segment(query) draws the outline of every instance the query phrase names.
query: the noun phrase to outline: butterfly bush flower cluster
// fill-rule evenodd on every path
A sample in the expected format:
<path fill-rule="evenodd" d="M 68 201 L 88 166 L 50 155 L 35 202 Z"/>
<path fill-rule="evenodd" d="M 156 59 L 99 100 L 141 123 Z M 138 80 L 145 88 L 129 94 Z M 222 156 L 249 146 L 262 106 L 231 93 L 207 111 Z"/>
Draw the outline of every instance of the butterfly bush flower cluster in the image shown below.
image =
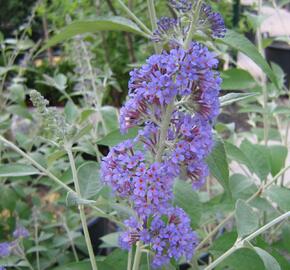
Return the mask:
<path fill-rule="evenodd" d="M 123 142 L 112 148 L 101 164 L 101 175 L 104 182 L 111 187 L 115 194 L 119 199 L 127 202 L 135 211 L 136 215 L 125 221 L 127 230 L 120 236 L 120 246 L 126 249 L 139 242 L 154 253 L 152 264 L 156 268 L 169 264 L 172 259 L 177 260 L 184 258 L 190 261 L 198 241 L 196 233 L 191 229 L 189 216 L 181 209 L 172 205 L 174 180 L 178 177 L 186 180 L 190 180 L 194 189 L 200 188 L 205 182 L 208 172 L 208 168 L 205 160 L 211 151 L 213 146 L 212 126 L 219 111 L 219 101 L 218 97 L 221 83 L 221 78 L 216 70 L 218 63 L 216 56 L 200 43 L 192 42 L 184 48 L 182 40 L 178 38 L 178 34 L 185 35 L 189 27 L 178 33 L 178 26 L 182 24 L 180 18 L 163 18 L 158 22 L 158 26 L 153 35 L 153 39 L 158 42 L 162 41 L 164 36 L 171 39 L 174 35 L 179 42 L 171 42 L 169 50 L 150 56 L 142 67 L 130 72 L 128 100 L 120 110 L 120 126 L 121 132 L 125 133 L 134 126 L 139 126 L 139 131 L 137 137 Z M 201 2 L 198 24 L 208 28 L 214 37 L 223 37 L 225 30 L 221 16 Z M 178 14 L 191 16 L 197 3 L 184 0 L 174 1 L 168 1 Z"/>
<path fill-rule="evenodd" d="M 201 1 L 196 0 L 192 2 L 187 0 L 169 0 L 169 4 L 176 12 L 179 18 L 161 17 L 157 23 L 158 28 L 154 31 L 152 39 L 153 41 L 158 42 L 166 41 L 181 44 L 183 41 L 190 28 L 188 21 L 195 21 L 195 30 L 198 32 L 202 32 L 214 38 L 222 38 L 225 36 L 226 30 L 225 24 L 223 18 L 219 13 L 212 10 L 211 6 Z"/>

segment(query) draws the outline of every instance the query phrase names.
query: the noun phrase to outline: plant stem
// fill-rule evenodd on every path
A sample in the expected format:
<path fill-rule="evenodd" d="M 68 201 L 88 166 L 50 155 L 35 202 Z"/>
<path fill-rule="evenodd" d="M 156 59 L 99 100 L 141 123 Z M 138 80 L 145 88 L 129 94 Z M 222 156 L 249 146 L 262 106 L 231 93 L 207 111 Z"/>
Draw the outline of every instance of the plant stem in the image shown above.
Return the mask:
<path fill-rule="evenodd" d="M 261 85 L 263 92 L 263 116 L 264 136 L 264 143 L 267 147 L 268 143 L 269 131 L 269 127 L 268 110 L 269 112 L 268 105 L 268 95 L 266 81 L 266 76 L 263 74 L 262 73 L 262 78 Z M 262 36 L 261 29 L 262 28 L 258 27 L 257 32 L 257 40 L 258 50 L 263 57 L 265 57 L 265 55 L 262 42 Z M 263 2 L 262 0 L 258 0 L 258 16 L 261 16 L 261 10 Z"/>
<path fill-rule="evenodd" d="M 75 259 L 76 262 L 79 262 L 79 260 L 75 247 L 74 241 L 72 236 L 71 235 L 70 229 L 69 229 L 67 224 L 66 219 L 67 218 L 63 217 L 62 222 L 63 227 L 65 230 L 69 239 L 70 243 Z"/>
<path fill-rule="evenodd" d="M 157 20 L 156 13 L 155 9 L 154 2 L 153 0 L 147 0 L 149 14 L 151 25 L 152 30 L 153 32 L 156 28 L 157 30 Z M 156 42 L 152 43 L 154 44 L 154 49 L 156 53 L 160 53 L 161 51 L 160 45 L 159 47 Z"/>
<path fill-rule="evenodd" d="M 90 237 L 87 224 L 86 217 L 84 211 L 84 207 L 83 205 L 79 205 L 78 207 L 80 215 L 83 230 L 87 247 L 91 264 L 93 270 L 97 270 L 97 266 Z M 68 155 L 71 168 L 73 177 L 73 179 L 77 195 L 81 198 L 81 193 L 75 163 L 70 144 L 69 144 L 65 146 Z"/>
<path fill-rule="evenodd" d="M 0 141 L 7 145 L 11 148 L 29 161 L 38 169 L 46 175 L 48 176 L 59 185 L 67 191 L 69 192 L 73 192 L 75 191 L 65 184 L 54 175 L 45 168 L 42 166 L 26 153 L 24 152 L 13 143 L 7 140 L 2 136 L 0 134 Z"/>
<path fill-rule="evenodd" d="M 169 125 L 170 125 L 170 122 L 173 110 L 174 110 L 174 98 L 169 105 L 167 107 L 165 111 L 165 114 L 163 119 L 162 124 L 160 128 L 160 134 L 156 156 L 155 158 L 157 162 L 161 162 L 162 160 L 162 155 L 165 148 L 165 144 Z"/>
<path fill-rule="evenodd" d="M 122 0 L 117 0 L 123 9 L 131 18 L 133 20 L 149 35 L 152 35 L 152 33 L 148 27 L 140 21 L 136 15 L 124 4 Z"/>
<path fill-rule="evenodd" d="M 287 121 L 285 136 L 284 140 L 284 144 L 287 149 L 288 149 L 288 138 L 290 125 L 290 121 Z M 285 174 L 284 172 L 281 178 L 281 182 L 280 184 L 282 188 L 284 185 Z"/>
<path fill-rule="evenodd" d="M 35 212 L 34 219 L 34 223 L 35 239 L 35 244 L 37 248 L 39 244 L 38 231 L 38 224 L 37 215 Z M 40 251 L 36 250 L 36 259 L 37 269 L 40 270 L 40 263 L 39 256 L 39 252 Z"/>
<path fill-rule="evenodd" d="M 133 266 L 132 270 L 139 270 L 139 266 L 141 258 L 142 253 L 141 252 L 141 244 L 139 240 L 136 244 L 136 250 L 134 260 Z"/>
<path fill-rule="evenodd" d="M 196 3 L 194 16 L 191 22 L 190 27 L 188 33 L 184 42 L 184 48 L 187 49 L 188 49 L 189 46 L 193 36 L 199 16 L 201 6 L 202 2 L 202 0 L 198 0 L 198 2 Z"/>
<path fill-rule="evenodd" d="M 127 270 L 131 270 L 132 260 L 132 251 L 133 253 L 132 247 L 131 247 L 128 254 L 128 255 Z"/>
<path fill-rule="evenodd" d="M 214 268 L 238 249 L 244 247 L 244 242 L 250 241 L 262 233 L 267 230 L 271 227 L 275 225 L 281 221 L 290 217 L 290 210 L 282 215 L 273 220 L 256 231 L 245 238 L 243 239 L 237 240 L 237 241 L 231 248 L 218 258 L 212 263 L 205 268 L 204 270 L 210 270 Z"/>
<path fill-rule="evenodd" d="M 198 250 L 202 248 L 219 230 L 220 229 L 233 217 L 235 212 L 233 211 L 212 230 L 199 244 L 196 248 L 196 250 Z M 290 165 L 280 171 L 272 180 L 268 182 L 263 186 L 260 187 L 259 190 L 246 200 L 247 203 L 251 202 L 252 200 L 262 194 L 264 191 L 266 189 L 271 185 L 282 175 L 289 169 L 290 169 Z"/>
<path fill-rule="evenodd" d="M 88 50 L 82 38 L 80 41 L 82 49 L 84 53 L 85 59 L 89 73 L 91 85 L 95 98 L 96 101 L 95 108 L 98 114 L 98 116 L 102 124 L 103 130 L 104 128 L 104 133 L 107 134 L 108 130 L 105 123 L 104 119 L 100 110 L 101 106 L 101 101 L 98 94 L 98 90 L 95 81 L 95 77 L 91 63 L 89 55 Z"/>

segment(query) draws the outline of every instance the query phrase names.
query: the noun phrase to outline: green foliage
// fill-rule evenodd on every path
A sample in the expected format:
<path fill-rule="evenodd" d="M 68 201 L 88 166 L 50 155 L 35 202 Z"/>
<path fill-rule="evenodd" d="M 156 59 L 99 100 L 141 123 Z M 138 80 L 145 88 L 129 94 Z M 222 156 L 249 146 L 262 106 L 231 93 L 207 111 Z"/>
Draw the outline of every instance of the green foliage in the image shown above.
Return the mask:
<path fill-rule="evenodd" d="M 84 162 L 78 169 L 78 177 L 80 188 L 81 194 L 83 198 L 88 199 L 94 196 L 101 190 L 102 186 L 100 182 L 99 175 L 99 167 L 98 163 L 94 162 Z"/>
<path fill-rule="evenodd" d="M 256 230 L 258 228 L 259 224 L 259 217 L 255 211 L 244 201 L 239 199 L 236 204 L 235 215 L 235 217 L 237 225 L 238 236 L 242 238 L 250 234 Z"/>
<path fill-rule="evenodd" d="M 278 85 L 276 76 L 275 75 L 273 71 L 254 45 L 246 38 L 242 35 L 235 32 L 231 30 L 228 30 L 226 35 L 224 39 L 219 39 L 218 42 L 228 45 L 233 48 L 245 54 L 253 60 L 265 73 L 275 85 Z"/>
<path fill-rule="evenodd" d="M 229 195 L 230 195 L 229 182 L 229 171 L 226 153 L 224 144 L 222 140 L 218 139 L 219 140 L 216 140 L 214 148 L 207 160 L 211 173 L 220 183 L 228 194 Z"/>
<path fill-rule="evenodd" d="M 178 180 L 175 182 L 174 189 L 174 204 L 181 208 L 190 216 L 191 220 L 191 224 L 193 228 L 197 228 L 200 222 L 201 214 L 202 214 L 201 209 L 201 205 L 198 194 L 192 190 L 191 184 L 183 182 L 184 181 Z"/>
<path fill-rule="evenodd" d="M 0 177 L 18 177 L 23 176 L 36 175 L 40 174 L 40 172 L 32 166 L 25 164 L 15 163 L 17 164 L 10 164 L 0 165 Z"/>
<path fill-rule="evenodd" d="M 233 68 L 225 71 L 223 71 L 221 75 L 223 79 L 222 86 L 221 85 L 222 90 L 241 90 L 251 89 L 256 86 L 257 82 L 254 79 L 250 73 L 245 70 L 241 69 Z"/>
<path fill-rule="evenodd" d="M 48 48 L 75 36 L 80 35 L 86 33 L 93 33 L 99 31 L 123 31 L 130 32 L 141 35 L 144 35 L 142 31 L 140 30 L 138 26 L 131 21 L 125 18 L 113 16 L 109 17 L 104 17 L 98 18 L 93 21 L 83 21 L 75 22 L 67 26 L 58 34 L 50 39 L 47 43 L 41 50 L 42 51 Z"/>

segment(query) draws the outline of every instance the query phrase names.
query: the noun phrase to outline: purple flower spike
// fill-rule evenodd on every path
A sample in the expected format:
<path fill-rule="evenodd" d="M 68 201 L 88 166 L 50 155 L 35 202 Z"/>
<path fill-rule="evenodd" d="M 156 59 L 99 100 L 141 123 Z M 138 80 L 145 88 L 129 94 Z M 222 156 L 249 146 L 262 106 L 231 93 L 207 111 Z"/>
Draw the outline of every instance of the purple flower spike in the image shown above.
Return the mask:
<path fill-rule="evenodd" d="M 139 240 L 146 244 L 150 245 L 155 254 L 153 258 L 153 267 L 156 268 L 169 264 L 171 259 L 179 260 L 181 257 L 185 257 L 189 261 L 192 257 L 194 253 L 194 250 L 198 242 L 197 236 L 195 232 L 193 232 L 190 226 L 190 220 L 186 213 L 180 208 L 168 207 L 164 213 L 155 215 L 149 218 L 150 222 L 145 218 L 143 223 L 138 222 L 135 218 L 131 218 L 125 221 L 125 225 L 129 229 L 120 236 L 120 245 L 124 248 L 128 249 Z"/>
<path fill-rule="evenodd" d="M 129 82 L 129 99 L 121 110 L 120 115 L 120 123 L 121 131 L 125 132 L 131 127 L 145 123 L 147 121 L 157 123 L 162 120 L 162 113 L 164 113 L 164 108 L 173 100 L 178 96 L 189 96 L 190 98 L 188 105 L 205 119 L 212 120 L 216 117 L 219 111 L 219 103 L 218 98 L 221 82 L 218 72 L 214 71 L 218 63 L 214 53 L 212 53 L 204 46 L 198 43 L 192 43 L 188 50 L 178 47 L 167 52 L 151 56 L 143 66 L 130 72 L 131 78 Z"/>
<path fill-rule="evenodd" d="M 188 12 L 192 9 L 192 5 L 191 1 L 185 0 L 169 0 L 169 2 L 170 6 L 180 12 L 184 13 Z"/>
<path fill-rule="evenodd" d="M 3 242 L 1 243 L 0 244 L 0 258 L 2 257 L 6 257 L 10 255 L 11 253 L 11 244 L 8 242 Z"/>
<path fill-rule="evenodd" d="M 28 238 L 30 234 L 28 230 L 25 228 L 21 226 L 18 226 L 13 233 L 13 237 L 16 238 Z"/>
<path fill-rule="evenodd" d="M 178 19 L 176 19 L 168 17 L 163 17 L 159 19 L 157 23 L 157 29 L 153 32 L 153 36 L 152 40 L 155 42 L 160 42 L 164 40 L 168 40 L 176 39 L 176 30 L 180 23 Z"/>
<path fill-rule="evenodd" d="M 212 37 L 221 38 L 222 38 L 225 36 L 226 30 L 225 24 L 223 19 L 220 13 L 216 12 L 214 12 L 210 6 L 203 3 L 202 6 L 201 10 L 202 22 L 204 23 L 208 22 L 211 29 L 212 35 Z"/>

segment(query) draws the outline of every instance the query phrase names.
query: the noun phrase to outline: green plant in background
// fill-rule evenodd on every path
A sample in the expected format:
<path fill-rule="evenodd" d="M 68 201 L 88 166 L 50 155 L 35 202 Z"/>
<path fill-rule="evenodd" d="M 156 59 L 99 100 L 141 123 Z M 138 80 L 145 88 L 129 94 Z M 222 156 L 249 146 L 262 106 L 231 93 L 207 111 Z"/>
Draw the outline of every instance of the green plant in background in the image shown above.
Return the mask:
<path fill-rule="evenodd" d="M 100 161 L 110 149 L 124 140 L 134 138 L 141 127 L 130 128 L 127 134 L 121 135 L 118 126 L 118 110 L 111 105 L 119 105 L 126 94 L 128 72 L 132 66 L 140 66 L 153 51 L 168 50 L 168 43 L 158 43 L 153 46 L 151 41 L 156 25 L 156 16 L 168 16 L 173 10 L 173 16 L 180 16 L 163 1 L 127 1 L 80 1 L 64 1 L 40 2 L 33 11 L 26 29 L 35 17 L 35 10 L 42 22 L 45 14 L 47 26 L 56 30 L 60 27 L 64 27 L 58 34 L 47 36 L 41 53 L 55 45 L 62 42 L 61 62 L 67 62 L 70 67 L 60 70 L 60 64 L 54 64 L 44 60 L 40 68 L 33 67 L 31 59 L 39 59 L 38 45 L 28 40 L 29 30 L 21 30 L 24 34 L 13 41 L 2 39 L 1 96 L 1 127 L 0 204 L 0 242 L 9 243 L 18 242 L 9 249 L 10 257 L 1 255 L 0 264 L 7 268 L 34 269 L 150 269 L 153 254 L 148 245 L 133 247 L 129 253 L 120 249 L 119 235 L 125 228 L 123 221 L 134 214 L 131 206 L 119 198 L 115 198 L 101 180 L 99 174 Z M 199 239 L 192 260 L 185 266 L 184 258 L 167 266 L 163 269 L 178 269 L 181 264 L 189 269 L 288 269 L 290 251 L 288 241 L 290 233 L 289 220 L 290 191 L 286 175 L 289 165 L 285 163 L 288 152 L 289 106 L 281 96 L 288 96 L 284 83 L 284 73 L 278 65 L 267 63 L 263 55 L 263 41 L 257 24 L 258 49 L 244 37 L 229 29 L 224 38 L 213 39 L 198 31 L 189 31 L 186 43 L 193 39 L 205 44 L 221 59 L 236 64 L 231 55 L 232 50 L 241 52 L 252 58 L 265 74 L 261 80 L 255 78 L 247 71 L 232 67 L 226 70 L 220 67 L 223 80 L 220 101 L 222 113 L 214 125 L 216 140 L 213 150 L 207 159 L 210 172 L 205 187 L 198 191 L 192 191 L 188 182 L 177 181 L 174 186 L 174 204 L 184 210 L 191 220 L 191 227 L 196 230 Z M 87 220 L 96 217 L 107 219 L 105 234 L 102 238 L 105 253 L 99 254 L 90 242 L 100 229 L 88 232 Z M 61 97 L 52 103 L 65 106 L 52 109 L 46 100 L 36 90 L 29 93 L 35 109 L 27 108 L 30 84 L 49 88 L 52 92 L 48 97 Z M 230 26 L 230 6 L 223 2 L 212 6 L 228 14 L 226 22 Z M 23 237 L 14 237 L 12 232 L 24 227 L 30 232 Z M 59 15 L 64 9 L 71 16 L 72 22 Z M 25 55 L 24 63 L 20 65 L 17 59 L 18 54 Z M 194 18 L 184 16 L 183 25 L 192 22 Z M 37 85 L 27 74 L 37 74 Z M 228 124 L 221 120 L 229 114 L 231 118 Z M 149 27 L 148 18 L 152 21 Z M 180 3 L 185 1 L 170 1 Z"/>

